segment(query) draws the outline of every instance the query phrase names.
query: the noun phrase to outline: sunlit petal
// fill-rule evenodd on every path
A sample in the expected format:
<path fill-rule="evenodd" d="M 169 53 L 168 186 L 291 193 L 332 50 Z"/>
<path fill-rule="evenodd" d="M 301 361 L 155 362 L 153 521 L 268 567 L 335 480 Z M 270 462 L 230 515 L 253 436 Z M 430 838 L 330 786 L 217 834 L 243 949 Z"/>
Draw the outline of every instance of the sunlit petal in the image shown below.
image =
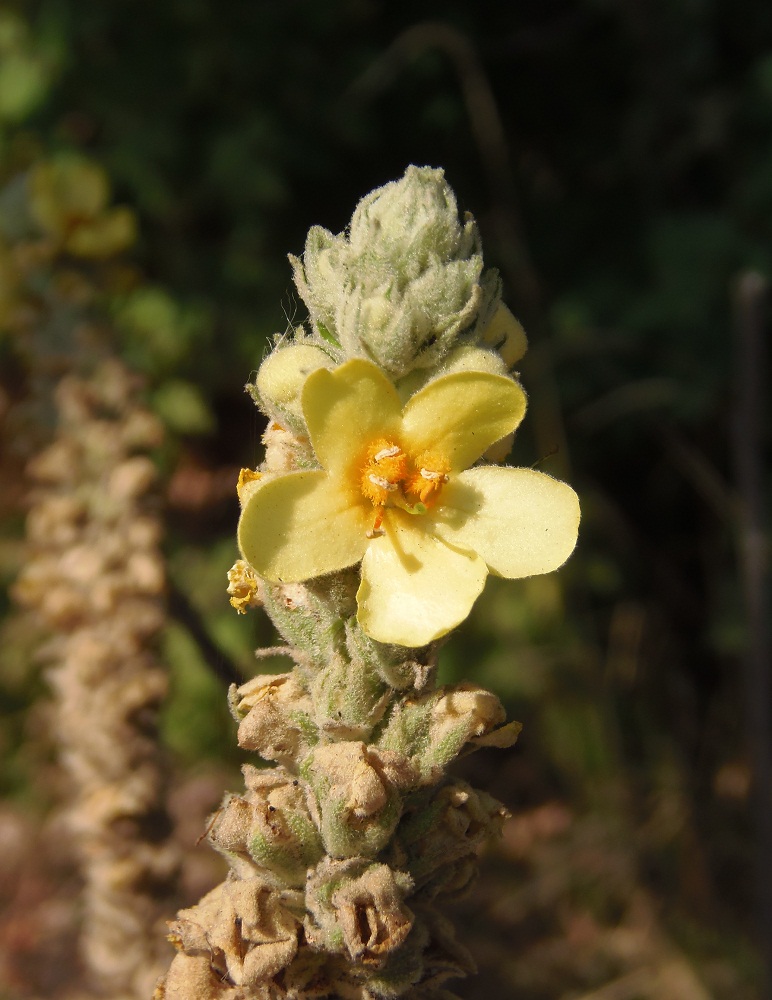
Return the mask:
<path fill-rule="evenodd" d="M 459 474 L 443 489 L 442 504 L 433 514 L 434 530 L 438 536 L 453 544 L 479 552 L 493 573 L 511 579 L 551 572 L 563 564 L 575 547 L 580 516 L 578 496 L 569 486 L 542 473 L 521 468 L 480 467 Z"/>
<path fill-rule="evenodd" d="M 437 379 L 429 384 L 408 401 L 403 414 L 403 443 L 414 454 L 430 451 L 443 455 L 450 463 L 451 470 L 458 471 L 471 465 L 494 443 L 515 429 L 522 419 L 526 408 L 526 397 L 519 385 L 509 378 L 484 372 L 460 371 Z"/>
<path fill-rule="evenodd" d="M 362 580 L 357 596 L 359 621 L 366 633 L 378 641 L 416 647 L 424 645 L 444 635 L 466 618 L 474 602 L 483 588 L 487 574 L 485 563 L 475 554 L 444 543 L 425 530 L 424 518 L 414 519 L 400 512 L 390 511 L 384 523 L 386 534 L 370 542 L 362 563 Z"/>
<path fill-rule="evenodd" d="M 302 395 L 302 406 L 313 447 L 321 466 L 336 474 L 345 471 L 350 464 L 363 450 L 363 444 L 377 437 L 396 437 L 400 424 L 401 402 L 393 385 L 377 367 L 366 360 L 354 359 L 331 371 L 320 369 L 310 375 L 306 381 Z"/>
<path fill-rule="evenodd" d="M 293 473 L 270 480 L 255 490 L 245 504 L 239 524 L 238 539 L 242 554 L 260 576 L 275 582 L 298 582 L 353 565 L 361 559 L 368 542 L 366 533 L 372 522 L 371 508 L 360 503 L 323 471 Z"/>

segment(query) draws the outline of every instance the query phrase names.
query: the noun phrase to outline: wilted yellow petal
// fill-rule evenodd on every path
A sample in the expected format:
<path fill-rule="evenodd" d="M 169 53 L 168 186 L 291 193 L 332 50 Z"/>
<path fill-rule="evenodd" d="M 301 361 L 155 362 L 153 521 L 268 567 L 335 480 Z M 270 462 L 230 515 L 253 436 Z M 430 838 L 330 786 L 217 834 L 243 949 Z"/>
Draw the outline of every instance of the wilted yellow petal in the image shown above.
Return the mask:
<path fill-rule="evenodd" d="M 320 369 L 310 375 L 306 381 L 302 395 L 302 406 L 312 445 L 319 461 L 324 468 L 336 474 L 345 471 L 371 440 L 380 437 L 391 437 L 397 433 L 400 423 L 401 402 L 394 386 L 373 363 L 361 359 L 354 359 L 331 371 Z"/>
<path fill-rule="evenodd" d="M 246 468 L 242 468 L 239 473 L 236 489 L 240 504 L 243 506 L 247 501 L 251 495 L 259 486 L 260 481 L 264 478 L 264 474 L 260 472 Z"/>
<path fill-rule="evenodd" d="M 428 451 L 442 455 L 449 461 L 452 472 L 465 469 L 478 459 L 488 447 L 515 429 L 522 419 L 526 408 L 525 394 L 517 383 L 508 378 L 484 372 L 460 371 L 440 378 L 430 383 L 409 400 L 404 410 L 402 441 L 415 455 Z"/>
<path fill-rule="evenodd" d="M 239 559 L 227 573 L 228 583 L 227 592 L 230 596 L 230 605 L 240 614 L 246 614 L 248 608 L 261 606 L 263 602 L 260 592 L 260 582 L 253 570 L 244 559 Z"/>
<path fill-rule="evenodd" d="M 238 539 L 242 554 L 260 576 L 275 582 L 298 582 L 351 566 L 362 558 L 368 541 L 366 533 L 373 520 L 370 505 L 352 502 L 352 496 L 341 488 L 341 483 L 321 471 L 291 473 L 274 479 L 258 487 L 246 501 L 239 524 Z"/>
<path fill-rule="evenodd" d="M 580 516 L 578 496 L 568 485 L 542 473 L 528 469 L 490 467 L 486 466 L 460 473 L 443 489 L 442 504 L 433 514 L 434 532 L 448 542 L 478 552 L 493 573 L 511 579 L 551 572 L 563 564 L 575 547 Z"/>
<path fill-rule="evenodd" d="M 362 562 L 361 583 L 357 596 L 359 622 L 366 633 L 378 641 L 416 647 L 424 645 L 444 635 L 465 619 L 484 585 L 487 574 L 486 566 L 478 555 L 448 545 L 424 530 L 423 518 L 413 519 L 409 514 L 391 510 L 384 524 L 386 534 L 370 542 Z"/>

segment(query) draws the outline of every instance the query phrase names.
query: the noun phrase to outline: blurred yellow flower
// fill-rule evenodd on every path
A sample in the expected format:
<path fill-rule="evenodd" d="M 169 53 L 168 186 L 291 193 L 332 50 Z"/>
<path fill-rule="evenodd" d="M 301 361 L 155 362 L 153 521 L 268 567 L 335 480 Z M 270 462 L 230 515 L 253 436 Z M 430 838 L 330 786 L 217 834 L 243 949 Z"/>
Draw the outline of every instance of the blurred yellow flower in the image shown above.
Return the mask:
<path fill-rule="evenodd" d="M 239 526 L 241 552 L 259 575 L 273 582 L 298 582 L 362 563 L 357 617 L 365 632 L 378 641 L 416 647 L 441 637 L 466 618 L 489 572 L 511 579 L 549 572 L 563 564 L 575 546 L 579 519 L 578 498 L 569 486 L 530 469 L 485 466 L 470 468 L 492 444 L 517 428 L 525 412 L 526 398 L 517 383 L 504 376 L 464 370 L 434 380 L 402 405 L 394 386 L 375 364 L 356 358 L 331 371 L 321 368 L 309 376 L 302 392 L 302 406 L 311 442 L 322 469 L 282 474 L 255 485 L 246 499 Z"/>
<path fill-rule="evenodd" d="M 30 206 L 33 217 L 45 232 L 59 242 L 65 251 L 79 257 L 99 259 L 108 257 L 125 249 L 136 240 L 136 222 L 134 214 L 126 207 L 108 207 L 110 196 L 109 182 L 104 171 L 96 164 L 78 157 L 64 155 L 33 167 L 29 178 Z"/>

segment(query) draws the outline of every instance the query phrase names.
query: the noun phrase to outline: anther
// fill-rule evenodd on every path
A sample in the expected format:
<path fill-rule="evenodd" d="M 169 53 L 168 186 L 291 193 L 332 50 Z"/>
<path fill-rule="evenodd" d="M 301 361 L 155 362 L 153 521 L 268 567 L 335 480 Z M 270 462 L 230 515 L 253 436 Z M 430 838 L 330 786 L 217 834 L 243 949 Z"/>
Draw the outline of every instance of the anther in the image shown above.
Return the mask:
<path fill-rule="evenodd" d="M 401 449 L 398 445 L 394 445 L 382 449 L 373 456 L 375 462 L 379 462 L 387 458 L 393 457 L 401 453 Z"/>
<path fill-rule="evenodd" d="M 448 481 L 448 475 L 444 473 L 434 471 L 421 468 L 420 471 L 420 476 L 426 480 L 444 483 Z"/>
<path fill-rule="evenodd" d="M 394 483 L 383 477 L 380 477 L 373 474 L 368 474 L 368 480 L 375 486 L 390 492 L 396 491 L 399 487 L 399 483 Z"/>

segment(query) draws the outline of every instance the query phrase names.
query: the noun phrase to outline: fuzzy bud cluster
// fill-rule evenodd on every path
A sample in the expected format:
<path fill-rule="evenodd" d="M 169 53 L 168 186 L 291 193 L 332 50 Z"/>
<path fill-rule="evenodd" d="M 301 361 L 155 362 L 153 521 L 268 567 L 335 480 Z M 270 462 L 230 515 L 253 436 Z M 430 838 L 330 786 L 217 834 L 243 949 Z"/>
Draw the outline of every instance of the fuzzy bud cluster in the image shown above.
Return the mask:
<path fill-rule="evenodd" d="M 470 335 L 481 312 L 488 310 L 498 290 L 494 281 L 484 289 L 480 281 L 483 267 L 478 231 L 471 218 L 460 224 L 455 199 L 440 170 L 410 167 L 401 181 L 388 184 L 362 199 L 354 213 L 348 233 L 335 236 L 319 226 L 310 229 L 302 261 L 291 257 L 297 288 L 309 310 L 313 330 L 326 341 L 340 347 L 343 357 L 368 356 L 392 376 L 401 377 L 416 367 L 435 367 L 462 334 Z"/>
<path fill-rule="evenodd" d="M 358 204 L 347 231 L 336 236 L 318 225 L 310 230 L 302 258 L 290 256 L 296 287 L 309 312 L 309 330 L 298 326 L 288 338 L 281 338 L 261 367 L 254 384 L 247 387 L 257 403 L 281 426 L 301 435 L 305 428 L 299 397 L 306 377 L 321 367 L 331 369 L 351 358 L 362 357 L 375 361 L 405 395 L 415 392 L 427 379 L 454 371 L 473 370 L 504 374 L 524 355 L 527 344 L 523 329 L 500 299 L 500 281 L 495 270 L 484 271 L 478 228 L 470 216 L 460 221 L 455 197 L 441 169 L 410 166 L 403 177 L 371 192 Z"/>

